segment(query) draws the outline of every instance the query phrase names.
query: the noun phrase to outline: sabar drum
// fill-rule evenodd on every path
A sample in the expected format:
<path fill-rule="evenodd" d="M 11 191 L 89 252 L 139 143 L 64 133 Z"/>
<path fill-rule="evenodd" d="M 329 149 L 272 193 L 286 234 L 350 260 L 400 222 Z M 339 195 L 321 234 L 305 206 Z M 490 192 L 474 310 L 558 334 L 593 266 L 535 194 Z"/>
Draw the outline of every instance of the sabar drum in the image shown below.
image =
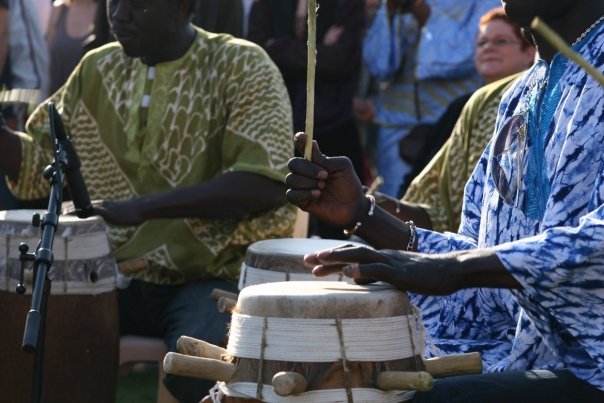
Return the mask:
<path fill-rule="evenodd" d="M 333 275 L 317 278 L 311 274 L 311 269 L 303 265 L 303 259 L 304 255 L 318 250 L 331 248 L 347 244 L 362 245 L 358 243 L 338 240 L 303 238 L 283 238 L 258 241 L 250 245 L 247 249 L 244 262 L 241 268 L 239 284 L 239 290 L 251 285 L 274 282 L 287 281 L 349 281 L 340 275 Z"/>
<path fill-rule="evenodd" d="M 54 261 L 49 272 L 51 283 L 51 294 L 48 301 L 44 354 L 44 394 L 46 402 L 114 402 L 116 392 L 119 342 L 119 328 L 116 285 L 116 263 L 112 256 L 105 224 L 101 218 L 93 217 L 86 219 L 61 215 L 53 246 Z M 0 319 L 2 323 L 2 342 L 0 346 L 0 393 L 3 401 L 12 402 L 31 401 L 34 354 L 26 354 L 21 349 L 26 316 L 31 306 L 33 263 L 29 263 L 25 275 L 26 295 L 20 295 L 14 292 L 19 280 L 20 264 L 18 245 L 22 242 L 28 243 L 32 254 L 40 239 L 41 230 L 31 225 L 33 211 L 29 210 L 0 211 Z"/>
<path fill-rule="evenodd" d="M 398 402 L 411 399 L 413 390 L 383 390 L 379 388 L 381 372 L 393 372 L 426 374 L 422 358 L 424 345 L 421 320 L 409 302 L 406 294 L 387 285 L 373 285 L 363 286 L 345 283 L 300 281 L 261 284 L 244 288 L 239 295 L 237 305 L 233 313 L 227 350 L 236 367 L 229 381 L 218 382 L 214 392 L 214 400 L 233 401 L 248 399 L 270 402 Z M 415 381 L 422 378 L 411 375 Z"/>

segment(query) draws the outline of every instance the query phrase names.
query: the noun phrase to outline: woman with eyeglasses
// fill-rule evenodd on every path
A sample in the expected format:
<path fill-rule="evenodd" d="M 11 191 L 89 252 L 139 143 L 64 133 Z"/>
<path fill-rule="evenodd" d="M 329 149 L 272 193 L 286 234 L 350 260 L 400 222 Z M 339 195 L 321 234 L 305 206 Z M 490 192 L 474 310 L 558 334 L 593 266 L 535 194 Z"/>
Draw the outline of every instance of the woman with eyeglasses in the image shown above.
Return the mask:
<path fill-rule="evenodd" d="M 420 152 L 412 172 L 408 177 L 410 184 L 401 201 L 422 206 L 428 222 L 405 213 L 400 215 L 400 219 L 413 219 L 424 228 L 430 228 L 440 231 L 456 231 L 459 227 L 462 208 L 464 185 L 493 133 L 498 106 L 502 95 L 518 75 L 534 63 L 536 48 L 523 37 L 520 27 L 509 20 L 502 7 L 497 7 L 487 12 L 480 19 L 476 45 L 475 65 L 478 72 L 487 84 L 474 93 L 463 96 L 454 101 L 428 134 L 427 144 Z M 395 200 L 381 201 L 380 205 L 391 212 L 402 211 Z"/>
<path fill-rule="evenodd" d="M 509 20 L 502 7 L 490 11 L 481 18 L 479 25 L 479 30 L 476 42 L 476 49 L 475 64 L 478 72 L 487 84 L 527 69 L 533 64 L 535 56 L 535 48 L 523 35 L 520 27 Z"/>

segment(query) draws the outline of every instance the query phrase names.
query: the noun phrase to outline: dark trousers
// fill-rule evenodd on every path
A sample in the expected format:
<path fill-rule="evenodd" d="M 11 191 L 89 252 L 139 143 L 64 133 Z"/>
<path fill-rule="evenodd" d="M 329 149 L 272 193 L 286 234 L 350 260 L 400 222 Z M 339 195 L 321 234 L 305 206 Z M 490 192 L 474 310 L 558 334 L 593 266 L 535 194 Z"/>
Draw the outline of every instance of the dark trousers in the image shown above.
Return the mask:
<path fill-rule="evenodd" d="M 127 288 L 118 291 L 120 314 L 120 333 L 143 336 L 163 338 L 170 351 L 177 351 L 176 342 L 181 335 L 203 340 L 216 345 L 225 345 L 227 324 L 230 320 L 230 315 L 218 311 L 216 304 L 210 297 L 211 290 L 218 288 L 232 292 L 238 292 L 236 285 L 220 280 L 204 281 L 175 286 L 164 286 L 133 280 Z M 163 381 L 167 388 L 181 403 L 199 402 L 216 382 L 168 374 Z"/>
<path fill-rule="evenodd" d="M 417 392 L 412 403 L 600 403 L 604 402 L 604 392 L 577 378 L 571 372 L 564 370 L 551 371 L 541 370 L 521 372 L 508 372 L 491 374 L 469 375 L 446 378 L 436 380 L 433 389 L 427 392 Z"/>

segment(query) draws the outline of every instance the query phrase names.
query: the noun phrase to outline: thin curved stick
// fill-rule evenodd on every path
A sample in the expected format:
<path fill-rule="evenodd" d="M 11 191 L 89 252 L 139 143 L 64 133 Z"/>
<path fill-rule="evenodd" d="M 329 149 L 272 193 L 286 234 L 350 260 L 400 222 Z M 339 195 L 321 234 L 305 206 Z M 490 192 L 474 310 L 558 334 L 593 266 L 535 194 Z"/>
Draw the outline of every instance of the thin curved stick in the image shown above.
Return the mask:
<path fill-rule="evenodd" d="M 307 62 L 307 94 L 306 113 L 305 130 L 307 139 L 306 140 L 304 156 L 307 160 L 311 160 L 314 120 L 315 79 L 316 57 L 316 21 L 317 11 L 316 0 L 308 0 L 308 17 Z"/>
<path fill-rule="evenodd" d="M 604 75 L 581 56 L 571 49 L 560 36 L 556 33 L 543 21 L 538 16 L 532 20 L 531 28 L 540 34 L 545 39 L 556 49 L 561 53 L 576 63 L 582 68 L 604 87 Z"/>

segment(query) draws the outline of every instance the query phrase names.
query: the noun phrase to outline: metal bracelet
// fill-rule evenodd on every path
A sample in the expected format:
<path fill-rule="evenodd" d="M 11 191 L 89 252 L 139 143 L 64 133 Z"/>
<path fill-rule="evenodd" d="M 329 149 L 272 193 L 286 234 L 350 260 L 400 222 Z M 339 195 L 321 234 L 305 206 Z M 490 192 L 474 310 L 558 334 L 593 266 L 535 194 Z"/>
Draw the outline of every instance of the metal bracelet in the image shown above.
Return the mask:
<path fill-rule="evenodd" d="M 406 223 L 409 227 L 409 239 L 406 250 L 409 251 L 413 251 L 413 249 L 417 236 L 417 231 L 416 226 L 412 220 L 406 222 Z"/>

